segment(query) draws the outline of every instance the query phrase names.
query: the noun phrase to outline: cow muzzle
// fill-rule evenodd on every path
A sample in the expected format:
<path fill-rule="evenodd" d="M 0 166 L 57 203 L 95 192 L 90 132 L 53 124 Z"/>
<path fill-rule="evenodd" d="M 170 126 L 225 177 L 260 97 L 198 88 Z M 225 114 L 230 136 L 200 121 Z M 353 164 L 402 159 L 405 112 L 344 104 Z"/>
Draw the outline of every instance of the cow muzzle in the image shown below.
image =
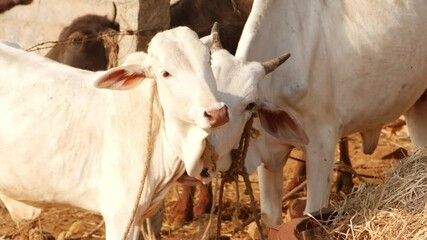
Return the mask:
<path fill-rule="evenodd" d="M 221 126 L 228 122 L 229 120 L 228 108 L 225 104 L 222 108 L 215 110 L 204 111 L 204 117 L 209 121 L 210 125 L 212 128 L 216 128 Z"/>

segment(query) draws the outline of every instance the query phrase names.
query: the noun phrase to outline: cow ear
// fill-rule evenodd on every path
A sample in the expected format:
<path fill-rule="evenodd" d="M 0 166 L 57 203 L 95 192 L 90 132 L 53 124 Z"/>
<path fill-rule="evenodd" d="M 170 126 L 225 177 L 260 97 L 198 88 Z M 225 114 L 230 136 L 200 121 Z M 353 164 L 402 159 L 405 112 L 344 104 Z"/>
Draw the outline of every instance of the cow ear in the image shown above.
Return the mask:
<path fill-rule="evenodd" d="M 307 145 L 309 141 L 307 135 L 299 122 L 291 115 L 287 112 L 279 109 L 273 109 L 264 106 L 257 110 L 261 125 L 266 132 L 277 139 L 286 143 L 294 146 L 298 146 Z"/>
<path fill-rule="evenodd" d="M 126 90 L 131 89 L 135 87 L 141 83 L 146 77 L 146 73 L 144 69 L 139 65 L 130 65 L 114 68 L 106 72 L 99 78 L 95 81 L 94 86 L 98 88 L 103 88 L 115 90 Z"/>

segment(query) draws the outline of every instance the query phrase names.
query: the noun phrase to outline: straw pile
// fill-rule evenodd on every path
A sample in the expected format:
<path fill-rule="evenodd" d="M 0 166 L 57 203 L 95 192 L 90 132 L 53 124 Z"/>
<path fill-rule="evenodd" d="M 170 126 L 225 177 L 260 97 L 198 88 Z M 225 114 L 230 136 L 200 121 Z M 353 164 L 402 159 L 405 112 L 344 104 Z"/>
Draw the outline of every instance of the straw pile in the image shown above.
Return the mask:
<path fill-rule="evenodd" d="M 337 213 L 336 218 L 323 226 L 335 239 L 427 239 L 427 149 L 418 150 L 413 156 L 402 160 L 396 168 L 386 176 L 384 183 L 377 185 L 367 183 L 362 185 L 345 199 L 337 209 Z"/>

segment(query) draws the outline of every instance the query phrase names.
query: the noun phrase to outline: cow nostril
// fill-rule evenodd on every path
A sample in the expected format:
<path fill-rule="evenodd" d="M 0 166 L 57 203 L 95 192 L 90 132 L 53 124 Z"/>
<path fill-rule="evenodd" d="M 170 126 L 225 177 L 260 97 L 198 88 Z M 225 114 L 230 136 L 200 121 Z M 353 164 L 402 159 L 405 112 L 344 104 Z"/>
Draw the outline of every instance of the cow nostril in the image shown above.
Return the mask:
<path fill-rule="evenodd" d="M 211 127 L 218 127 L 223 125 L 229 121 L 228 111 L 228 107 L 226 106 L 225 106 L 220 109 L 211 111 L 206 111 L 204 114 L 204 115 L 209 121 L 211 125 Z"/>
<path fill-rule="evenodd" d="M 214 117 L 212 115 L 205 111 L 204 113 L 204 117 L 205 117 L 209 120 L 210 120 Z"/>

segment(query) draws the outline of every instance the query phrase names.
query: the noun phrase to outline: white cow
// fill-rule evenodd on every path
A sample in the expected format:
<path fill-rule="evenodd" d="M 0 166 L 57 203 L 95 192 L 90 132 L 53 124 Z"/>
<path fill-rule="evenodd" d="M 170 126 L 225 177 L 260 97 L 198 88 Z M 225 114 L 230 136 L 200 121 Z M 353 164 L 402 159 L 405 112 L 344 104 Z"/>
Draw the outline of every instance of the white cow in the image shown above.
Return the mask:
<path fill-rule="evenodd" d="M 289 51 L 292 55 L 291 60 L 283 67 L 274 72 L 271 77 L 262 82 L 261 89 L 269 100 L 280 106 L 292 109 L 296 117 L 302 124 L 309 139 L 309 144 L 303 148 L 307 158 L 307 175 L 308 183 L 306 213 L 312 212 L 328 205 L 330 193 L 331 177 L 336 143 L 339 138 L 360 131 L 365 141 L 375 143 L 380 127 L 405 113 L 413 146 L 425 146 L 427 142 L 427 101 L 417 101 L 427 88 L 427 2 L 423 0 L 386 0 L 378 1 L 366 0 L 352 1 L 348 0 L 332 1 L 256 0 L 244 29 L 237 51 L 236 56 L 250 60 L 260 60 L 267 59 L 283 51 Z M 267 136 L 262 136 L 253 145 L 247 161 L 253 163 L 262 159 L 264 166 L 259 168 L 261 195 L 261 205 L 264 221 L 269 225 L 281 223 L 282 168 L 292 147 Z"/>
<path fill-rule="evenodd" d="M 205 139 L 213 127 L 218 127 L 228 121 L 227 106 L 217 101 L 215 80 L 209 65 L 209 50 L 189 28 L 181 27 L 157 34 L 151 41 L 146 59 L 138 64 L 116 68 L 103 72 L 91 72 L 70 67 L 0 43 L 0 196 L 15 221 L 36 217 L 42 207 L 60 205 L 73 206 L 101 214 L 106 223 L 106 238 L 112 240 L 121 239 L 131 215 L 147 159 L 147 133 L 152 135 L 153 142 L 151 163 L 143 193 L 137 209 L 136 224 L 156 210 L 171 184 L 186 171 L 193 176 L 198 176 L 202 169 L 200 157 L 205 147 Z M 157 89 L 154 93 L 153 131 L 148 133 L 149 103 L 154 83 Z"/>
<path fill-rule="evenodd" d="M 219 156 L 218 167 L 219 172 L 228 170 L 231 164 L 231 151 L 238 143 L 247 121 L 255 112 L 260 120 L 261 127 L 268 135 L 287 143 L 301 145 L 307 145 L 308 139 L 301 125 L 295 118 L 292 113 L 285 108 L 281 109 L 265 99 L 263 92 L 260 92 L 259 86 L 265 77 L 290 57 L 286 54 L 262 63 L 254 61 L 248 61 L 234 56 L 222 47 L 220 43 L 215 43 L 211 50 L 211 65 L 217 84 L 220 99 L 227 104 L 230 114 L 231 119 L 229 123 L 214 131 L 208 137 L 209 141 L 214 147 Z"/>

